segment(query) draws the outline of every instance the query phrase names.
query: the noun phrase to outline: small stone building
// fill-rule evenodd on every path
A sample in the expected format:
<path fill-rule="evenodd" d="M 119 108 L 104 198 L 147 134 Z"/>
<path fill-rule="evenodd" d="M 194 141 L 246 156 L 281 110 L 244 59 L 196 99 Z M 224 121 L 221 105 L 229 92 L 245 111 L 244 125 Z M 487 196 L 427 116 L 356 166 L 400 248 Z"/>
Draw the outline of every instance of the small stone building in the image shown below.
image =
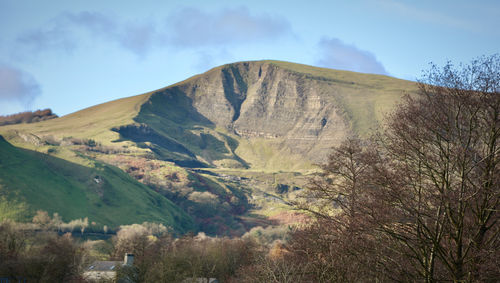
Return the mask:
<path fill-rule="evenodd" d="M 124 261 L 96 261 L 91 264 L 84 272 L 83 276 L 85 280 L 92 281 L 114 280 L 116 279 L 116 273 L 117 269 L 123 266 L 133 266 L 134 255 L 127 253 L 124 257 Z"/>

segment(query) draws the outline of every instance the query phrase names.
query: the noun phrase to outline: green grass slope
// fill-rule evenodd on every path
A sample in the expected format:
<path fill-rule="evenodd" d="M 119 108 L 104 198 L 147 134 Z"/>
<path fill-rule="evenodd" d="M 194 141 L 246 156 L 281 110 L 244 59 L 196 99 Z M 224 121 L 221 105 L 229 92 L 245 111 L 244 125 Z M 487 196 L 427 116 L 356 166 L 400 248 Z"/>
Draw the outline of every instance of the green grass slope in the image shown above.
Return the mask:
<path fill-rule="evenodd" d="M 268 182 L 228 181 L 229 176 L 265 176 L 292 172 L 288 185 L 294 185 L 295 176 L 304 176 L 317 169 L 311 157 L 326 156 L 331 147 L 352 132 L 366 137 L 383 123 L 384 115 L 392 110 L 404 94 L 416 92 L 416 83 L 386 76 L 348 72 L 278 61 L 252 61 L 223 65 L 170 86 L 144 94 L 103 103 L 59 118 L 37 123 L 0 126 L 0 134 L 12 144 L 0 139 L 0 216 L 28 220 L 38 208 L 61 214 L 67 220 L 84 217 L 101 224 L 114 225 L 152 221 L 169 224 L 179 231 L 187 231 L 196 225 L 209 232 L 242 226 L 234 220 L 244 214 L 255 191 L 272 191 L 275 185 Z M 202 168 L 210 172 L 224 171 L 228 176 L 217 176 L 198 174 L 192 168 Z M 317 127 L 324 116 L 329 119 L 325 131 Z M 262 199 L 269 202 L 269 210 L 277 205 L 263 193 Z M 214 228 L 214 221 L 221 221 L 219 228 Z M 208 214 L 215 206 L 220 211 Z M 254 191 L 242 193 L 245 188 Z M 303 119 L 294 119 L 301 114 Z"/>
<path fill-rule="evenodd" d="M 167 199 L 138 182 L 117 168 L 97 162 L 91 162 L 92 166 L 87 167 L 72 163 L 49 155 L 14 147 L 0 136 L 0 214 L 0 219 L 4 217 L 12 218 L 16 220 L 26 221 L 39 209 L 52 213 L 57 212 L 62 216 L 65 221 L 86 217 L 99 224 L 114 227 L 124 224 L 139 223 L 146 221 L 163 223 L 172 227 L 177 231 L 184 232 L 193 229 L 193 222 L 191 218 Z"/>

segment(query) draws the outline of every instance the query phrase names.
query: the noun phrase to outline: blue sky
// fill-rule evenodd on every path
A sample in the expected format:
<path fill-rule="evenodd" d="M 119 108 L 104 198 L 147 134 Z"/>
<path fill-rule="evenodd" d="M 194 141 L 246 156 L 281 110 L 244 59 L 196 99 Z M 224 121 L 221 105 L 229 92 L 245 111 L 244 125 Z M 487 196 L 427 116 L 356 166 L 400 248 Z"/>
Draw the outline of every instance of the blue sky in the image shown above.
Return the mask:
<path fill-rule="evenodd" d="M 230 1 L 134 1 L 0 0 L 0 115 L 49 107 L 59 115 L 64 115 L 96 104 L 161 88 L 225 63 L 248 60 L 275 59 L 331 68 L 382 74 L 414 80 L 433 62 L 442 66 L 448 59 L 454 62 L 467 62 L 476 57 L 500 52 L 500 1 L 399 1 L 395 0 L 311 1 L 278 0 Z"/>

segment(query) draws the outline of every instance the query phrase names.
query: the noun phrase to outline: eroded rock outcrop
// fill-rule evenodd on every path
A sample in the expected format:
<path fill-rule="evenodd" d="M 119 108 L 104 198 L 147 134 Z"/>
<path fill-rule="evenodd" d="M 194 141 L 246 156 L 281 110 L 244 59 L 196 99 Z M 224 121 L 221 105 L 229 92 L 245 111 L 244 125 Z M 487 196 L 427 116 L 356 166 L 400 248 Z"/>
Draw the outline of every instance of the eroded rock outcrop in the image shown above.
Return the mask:
<path fill-rule="evenodd" d="M 381 117 L 379 109 L 382 102 L 392 104 L 403 94 L 403 88 L 394 87 L 388 90 L 388 94 L 381 92 L 381 87 L 399 80 L 388 77 L 322 69 L 310 67 L 313 71 L 302 71 L 299 65 L 294 64 L 295 68 L 287 68 L 286 63 L 269 61 L 235 63 L 219 67 L 168 88 L 163 89 L 153 94 L 151 100 L 158 96 L 164 96 L 163 101 L 178 101 L 173 97 L 184 97 L 182 101 L 190 101 L 185 112 L 195 116 L 201 116 L 197 120 L 209 121 L 211 129 L 220 129 L 250 143 L 256 140 L 263 140 L 282 154 L 292 154 L 315 163 L 324 161 L 331 147 L 336 145 L 348 135 L 364 131 L 379 124 Z M 165 105 L 164 115 L 171 115 L 175 110 L 165 110 L 171 106 Z M 388 95 L 392 100 L 379 101 L 380 95 Z M 196 131 L 196 127 L 189 127 L 187 136 Z M 245 151 L 238 158 L 247 159 Z M 155 112 L 156 118 L 164 114 Z"/>

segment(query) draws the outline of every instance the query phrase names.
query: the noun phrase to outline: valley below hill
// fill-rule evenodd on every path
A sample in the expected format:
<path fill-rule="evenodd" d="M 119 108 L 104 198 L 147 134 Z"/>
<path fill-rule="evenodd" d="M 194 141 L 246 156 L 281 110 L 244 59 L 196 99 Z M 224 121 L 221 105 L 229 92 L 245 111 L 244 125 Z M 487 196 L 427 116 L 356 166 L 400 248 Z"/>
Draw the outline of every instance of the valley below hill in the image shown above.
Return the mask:
<path fill-rule="evenodd" d="M 224 65 L 170 86 L 144 94 L 104 103 L 61 117 L 36 123 L 1 126 L 0 158 L 0 221 L 3 217 L 28 222 L 38 210 L 61 214 L 65 221 L 86 217 L 98 227 L 108 226 L 112 227 L 144 221 L 164 223 L 179 233 L 202 231 L 212 235 L 242 235 L 253 227 L 292 223 L 296 215 L 289 204 L 308 183 L 308 178 L 317 171 L 317 165 L 325 162 L 331 149 L 348 136 L 355 134 L 365 137 L 383 124 L 384 115 L 390 112 L 405 93 L 410 94 L 417 90 L 415 83 L 386 76 L 340 71 L 278 61 L 252 61 Z"/>

